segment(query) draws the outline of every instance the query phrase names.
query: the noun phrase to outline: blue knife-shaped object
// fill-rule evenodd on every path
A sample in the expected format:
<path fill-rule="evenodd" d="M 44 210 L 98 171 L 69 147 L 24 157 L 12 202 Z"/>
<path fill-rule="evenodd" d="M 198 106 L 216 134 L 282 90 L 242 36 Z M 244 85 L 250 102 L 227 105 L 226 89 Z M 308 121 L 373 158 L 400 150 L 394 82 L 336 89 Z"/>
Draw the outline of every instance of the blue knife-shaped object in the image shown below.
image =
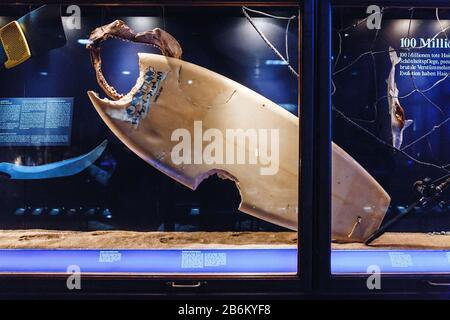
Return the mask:
<path fill-rule="evenodd" d="M 107 145 L 107 139 L 98 146 L 87 154 L 74 158 L 39 166 L 27 166 L 17 165 L 10 163 L 0 163 L 0 175 L 4 175 L 13 180 L 28 180 L 47 179 L 71 176 L 79 173 L 87 168 L 95 162 L 103 153 Z"/>

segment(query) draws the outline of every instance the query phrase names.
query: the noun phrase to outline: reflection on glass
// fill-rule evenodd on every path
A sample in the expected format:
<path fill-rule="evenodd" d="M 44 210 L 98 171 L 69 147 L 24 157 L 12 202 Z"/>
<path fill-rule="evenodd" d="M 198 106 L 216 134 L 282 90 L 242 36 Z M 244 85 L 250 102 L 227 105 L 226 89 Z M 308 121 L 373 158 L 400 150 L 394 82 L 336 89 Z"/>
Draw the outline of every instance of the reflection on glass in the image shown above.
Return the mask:
<path fill-rule="evenodd" d="M 2 251 L 1 258 L 10 262 L 0 265 L 0 272 L 66 272 L 65 260 L 80 263 L 84 272 L 263 274 L 295 274 L 297 270 L 298 174 L 298 113 L 299 103 L 298 80 L 298 7 L 264 7 L 263 11 L 248 9 L 246 18 L 242 7 L 113 7 L 81 6 L 82 19 L 79 27 L 72 28 L 68 16 L 62 19 L 67 42 L 65 46 L 32 57 L 17 67 L 0 72 L 0 169 L 13 166 L 2 180 L 0 227 L 9 240 L 0 241 L 0 249 L 20 248 L 27 258 L 18 264 L 15 251 Z M 0 26 L 29 12 L 29 6 L 0 6 Z M 181 45 L 183 56 L 172 53 L 171 36 Z M 227 137 L 227 130 L 243 134 L 243 138 L 235 143 Z M 174 149 L 178 144 L 180 159 L 191 159 L 192 163 L 174 161 Z M 182 139 L 187 131 L 191 136 L 189 143 Z"/>
<path fill-rule="evenodd" d="M 382 20 L 379 28 L 371 28 L 364 8 L 351 8 L 336 7 L 334 11 L 333 34 L 332 85 L 333 121 L 333 141 L 349 154 L 373 181 L 374 185 L 354 189 L 342 200 L 333 193 L 333 225 L 344 215 L 335 208 L 344 202 L 354 202 L 356 198 L 365 199 L 381 188 L 388 196 L 386 208 L 377 215 L 371 210 L 374 204 L 362 203 L 360 208 L 356 207 L 353 214 L 361 217 L 360 221 L 349 227 L 350 232 L 360 229 L 362 237 L 356 241 L 340 237 L 332 243 L 332 269 L 334 273 L 367 273 L 370 266 L 378 266 L 381 273 L 449 272 L 450 268 L 447 251 L 450 247 L 448 215 L 449 151 L 447 147 L 449 114 L 447 85 L 450 66 L 448 32 L 450 28 L 450 19 L 438 8 L 382 8 Z M 340 189 L 339 183 L 350 183 L 353 178 L 349 176 L 337 178 L 337 157 L 333 157 L 333 189 Z M 363 225 L 364 220 L 369 221 L 371 225 Z"/>

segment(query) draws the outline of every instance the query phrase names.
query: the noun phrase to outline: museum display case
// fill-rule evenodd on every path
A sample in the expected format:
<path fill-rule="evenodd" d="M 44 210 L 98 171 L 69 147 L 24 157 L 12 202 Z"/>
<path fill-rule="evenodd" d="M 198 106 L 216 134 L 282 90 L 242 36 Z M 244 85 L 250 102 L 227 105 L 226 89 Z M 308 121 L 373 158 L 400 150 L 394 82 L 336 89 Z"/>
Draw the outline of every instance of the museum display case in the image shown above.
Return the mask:
<path fill-rule="evenodd" d="M 123 3 L 75 1 L 71 4 L 37 3 L 30 5 L 16 0 L 0 4 L 1 75 L 0 82 L 0 202 L 0 277 L 6 290 L 25 277 L 40 287 L 43 280 L 49 290 L 67 290 L 65 282 L 68 275 L 81 273 L 86 288 L 151 292 L 178 290 L 234 292 L 257 291 L 271 283 L 274 291 L 299 292 L 310 285 L 312 223 L 313 93 L 313 2 L 216 2 L 156 3 L 141 1 Z"/>
<path fill-rule="evenodd" d="M 318 37 L 322 40 L 318 46 L 318 61 L 329 61 L 328 65 L 319 65 L 318 92 L 329 92 L 318 99 L 319 117 L 317 129 L 322 135 L 318 146 L 320 155 L 318 180 L 331 182 L 319 187 L 318 198 L 329 199 L 318 205 L 318 233 L 330 235 L 317 240 L 321 251 L 316 263 L 324 276 L 320 281 L 322 287 L 339 291 L 353 289 L 357 292 L 372 293 L 376 289 L 409 292 L 429 292 L 446 290 L 450 271 L 449 254 L 450 244 L 448 219 L 449 207 L 449 182 L 447 137 L 448 129 L 448 96 L 450 11 L 446 1 L 320 1 L 318 15 L 320 19 Z M 342 162 L 348 160 L 349 155 L 352 159 L 352 167 L 342 169 Z M 340 225 L 340 233 L 332 233 L 335 225 Z"/>

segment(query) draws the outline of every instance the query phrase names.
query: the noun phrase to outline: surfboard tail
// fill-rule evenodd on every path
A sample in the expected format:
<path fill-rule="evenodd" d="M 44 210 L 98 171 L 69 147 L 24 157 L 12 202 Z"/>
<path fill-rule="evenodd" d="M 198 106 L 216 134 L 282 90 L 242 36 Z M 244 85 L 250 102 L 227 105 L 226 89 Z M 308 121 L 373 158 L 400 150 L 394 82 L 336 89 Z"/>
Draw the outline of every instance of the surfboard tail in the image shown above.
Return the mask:
<path fill-rule="evenodd" d="M 388 194 L 382 187 L 362 166 L 340 147 L 333 143 L 332 146 L 332 172 L 333 176 L 332 183 L 332 240 L 340 242 L 364 242 L 374 232 L 380 227 L 389 206 L 391 200 Z"/>

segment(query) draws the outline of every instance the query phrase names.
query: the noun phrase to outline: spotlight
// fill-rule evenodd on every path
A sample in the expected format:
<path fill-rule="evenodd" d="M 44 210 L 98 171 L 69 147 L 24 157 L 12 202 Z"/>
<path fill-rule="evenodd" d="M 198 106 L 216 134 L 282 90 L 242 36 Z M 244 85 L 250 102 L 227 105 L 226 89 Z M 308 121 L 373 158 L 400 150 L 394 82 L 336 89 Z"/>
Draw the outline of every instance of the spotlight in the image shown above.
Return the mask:
<path fill-rule="evenodd" d="M 89 216 L 94 216 L 96 213 L 96 209 L 94 208 L 90 208 L 85 211 L 85 215 L 91 217 Z"/>
<path fill-rule="evenodd" d="M 26 208 L 19 208 L 15 211 L 14 215 L 17 216 L 23 216 L 25 214 L 26 210 Z"/>
<path fill-rule="evenodd" d="M 77 42 L 82 45 L 92 44 L 91 43 L 93 42 L 88 39 L 78 39 Z"/>
<path fill-rule="evenodd" d="M 60 213 L 60 209 L 58 208 L 53 208 L 49 211 L 49 215 L 52 216 L 58 216 Z"/>
<path fill-rule="evenodd" d="M 39 216 L 43 213 L 44 209 L 42 208 L 36 208 L 32 211 L 32 215 L 35 216 Z"/>
<path fill-rule="evenodd" d="M 265 65 L 287 65 L 287 62 L 286 62 L 282 60 L 265 60 Z"/>
<path fill-rule="evenodd" d="M 199 215 L 200 213 L 200 208 L 196 207 L 192 208 L 190 210 L 190 215 L 195 216 Z"/>
<path fill-rule="evenodd" d="M 107 219 L 112 219 L 112 213 L 108 208 L 104 210 L 102 214 L 103 217 Z"/>
<path fill-rule="evenodd" d="M 72 216 L 76 215 L 77 211 L 77 209 L 72 208 L 70 209 L 66 212 L 67 217 L 68 216 Z"/>

